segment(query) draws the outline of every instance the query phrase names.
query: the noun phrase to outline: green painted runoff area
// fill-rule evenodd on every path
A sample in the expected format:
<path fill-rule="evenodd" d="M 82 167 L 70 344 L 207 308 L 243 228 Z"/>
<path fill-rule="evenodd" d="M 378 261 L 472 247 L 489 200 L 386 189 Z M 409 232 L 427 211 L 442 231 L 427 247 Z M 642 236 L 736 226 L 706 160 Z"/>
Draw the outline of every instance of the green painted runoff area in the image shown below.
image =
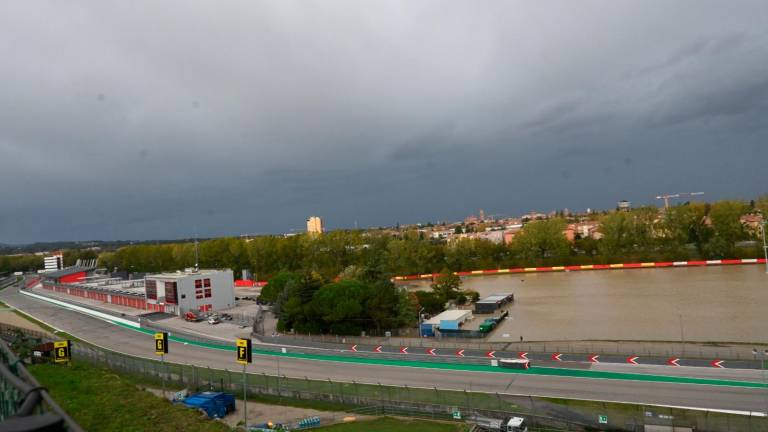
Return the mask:
<path fill-rule="evenodd" d="M 756 382 L 659 375 L 586 370 L 578 369 L 532 367 L 527 370 L 501 368 L 488 365 L 482 365 L 455 363 L 441 363 L 423 362 L 411 360 L 400 360 L 367 358 L 347 356 L 300 353 L 286 353 L 263 350 L 253 349 L 254 355 L 273 356 L 320 361 L 402 367 L 493 373 L 505 373 L 529 375 L 569 377 L 577 378 L 621 380 L 687 384 L 740 387 L 755 388 L 768 388 L 768 384 Z M 201 342 L 175 336 L 170 336 L 169 340 L 199 347 L 229 351 L 235 351 L 234 343 L 229 346 Z M 116 325 L 147 334 L 155 334 L 151 330 L 133 327 L 120 323 L 114 322 Z"/>

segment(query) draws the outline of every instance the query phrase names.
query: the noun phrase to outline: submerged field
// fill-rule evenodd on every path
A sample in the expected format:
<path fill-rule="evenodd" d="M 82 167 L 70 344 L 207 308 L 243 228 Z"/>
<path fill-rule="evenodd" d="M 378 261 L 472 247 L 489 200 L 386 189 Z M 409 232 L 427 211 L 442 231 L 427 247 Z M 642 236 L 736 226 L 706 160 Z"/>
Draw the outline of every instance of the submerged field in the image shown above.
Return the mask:
<path fill-rule="evenodd" d="M 465 277 L 462 288 L 478 291 L 482 297 L 495 293 L 514 292 L 516 301 L 509 309 L 511 317 L 490 336 L 489 341 L 517 341 L 522 335 L 526 341 L 569 340 L 616 340 L 726 342 L 768 342 L 768 332 L 764 331 L 764 305 L 768 303 L 768 276 L 763 265 L 740 265 L 715 267 L 613 270 L 547 273 L 531 273 L 495 276 Z M 419 282 L 411 285 L 413 289 L 428 289 L 429 282 Z"/>

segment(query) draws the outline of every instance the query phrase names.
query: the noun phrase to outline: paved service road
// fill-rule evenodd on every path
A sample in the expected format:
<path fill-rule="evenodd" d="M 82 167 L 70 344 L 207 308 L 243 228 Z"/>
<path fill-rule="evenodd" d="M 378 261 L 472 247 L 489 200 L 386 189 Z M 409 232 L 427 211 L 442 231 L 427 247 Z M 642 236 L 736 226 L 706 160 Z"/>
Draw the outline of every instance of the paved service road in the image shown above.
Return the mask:
<path fill-rule="evenodd" d="M 761 412 L 765 411 L 768 389 L 637 381 L 632 381 L 450 370 L 384 366 L 299 359 L 282 357 L 280 361 L 280 373 L 286 376 L 351 381 L 362 383 L 398 385 L 459 390 L 470 389 L 479 391 L 614 401 Z M 119 352 L 153 358 L 153 342 L 150 336 L 19 294 L 14 287 L 0 292 L 1 300 L 53 326 L 90 342 Z M 173 343 L 166 361 L 233 370 L 238 369 L 233 352 Z M 760 380 L 760 371 L 720 370 L 713 369 L 702 372 L 700 368 L 662 368 L 666 370 L 675 369 L 676 373 L 692 376 L 704 374 L 707 378 Z M 248 367 L 249 372 L 275 374 L 277 370 L 276 357 L 255 355 L 253 364 Z M 623 370 L 658 374 L 659 371 L 647 366 L 643 369 Z"/>

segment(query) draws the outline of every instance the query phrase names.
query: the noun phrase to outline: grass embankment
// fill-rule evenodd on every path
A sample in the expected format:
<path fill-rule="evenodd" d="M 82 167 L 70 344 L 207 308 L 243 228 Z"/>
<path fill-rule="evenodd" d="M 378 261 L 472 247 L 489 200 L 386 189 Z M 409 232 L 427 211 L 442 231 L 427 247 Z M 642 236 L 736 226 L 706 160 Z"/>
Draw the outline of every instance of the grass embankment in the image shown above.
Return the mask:
<path fill-rule="evenodd" d="M 140 389 L 137 382 L 129 377 L 118 375 L 110 370 L 82 364 L 75 364 L 69 367 L 61 365 L 42 364 L 29 366 L 29 369 L 67 413 L 86 430 L 93 431 L 185 431 L 215 432 L 231 430 L 227 425 L 200 416 L 198 412 L 170 402 L 149 392 Z"/>
<path fill-rule="evenodd" d="M 463 424 L 456 424 L 418 420 L 397 419 L 388 417 L 366 421 L 341 424 L 315 429 L 319 431 L 344 432 L 407 432 L 411 431 L 416 432 L 463 432 L 468 430 L 467 426 Z"/>

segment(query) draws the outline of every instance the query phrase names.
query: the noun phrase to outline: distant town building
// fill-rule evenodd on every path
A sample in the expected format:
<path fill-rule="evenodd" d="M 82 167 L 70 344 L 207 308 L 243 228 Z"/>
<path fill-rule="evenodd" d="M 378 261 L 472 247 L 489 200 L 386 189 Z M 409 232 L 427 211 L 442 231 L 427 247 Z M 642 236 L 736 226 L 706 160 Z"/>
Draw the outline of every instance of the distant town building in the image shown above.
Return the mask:
<path fill-rule="evenodd" d="M 568 242 L 574 242 L 576 237 L 576 224 L 568 224 L 564 230 L 563 229 L 563 234 Z"/>
<path fill-rule="evenodd" d="M 599 233 L 599 222 L 595 221 L 586 221 L 575 224 L 575 234 L 582 238 L 589 238 L 598 239 L 603 236 Z"/>
<path fill-rule="evenodd" d="M 547 219 L 547 215 L 545 214 L 533 211 L 527 214 L 526 214 L 521 217 L 522 221 L 544 220 Z"/>
<path fill-rule="evenodd" d="M 618 202 L 618 209 L 621 211 L 629 211 L 631 208 L 631 204 L 629 201 L 625 200 L 622 200 Z"/>
<path fill-rule="evenodd" d="M 310 216 L 307 220 L 307 232 L 311 234 L 320 234 L 324 232 L 323 222 L 321 218 L 317 216 Z"/>
<path fill-rule="evenodd" d="M 177 315 L 183 315 L 190 311 L 195 312 L 207 312 L 231 308 L 235 306 L 233 271 L 229 270 L 195 270 L 189 271 L 146 275 L 145 280 L 146 300 L 147 304 L 154 304 L 163 305 L 165 312 Z"/>
<path fill-rule="evenodd" d="M 516 235 L 520 232 L 522 228 L 522 224 L 517 224 L 515 225 L 510 225 L 506 226 L 503 232 L 503 242 L 506 246 L 511 243 Z"/>
<path fill-rule="evenodd" d="M 63 254 L 60 252 L 56 252 L 51 255 L 44 257 L 44 272 L 52 272 L 57 271 L 63 269 Z"/>

